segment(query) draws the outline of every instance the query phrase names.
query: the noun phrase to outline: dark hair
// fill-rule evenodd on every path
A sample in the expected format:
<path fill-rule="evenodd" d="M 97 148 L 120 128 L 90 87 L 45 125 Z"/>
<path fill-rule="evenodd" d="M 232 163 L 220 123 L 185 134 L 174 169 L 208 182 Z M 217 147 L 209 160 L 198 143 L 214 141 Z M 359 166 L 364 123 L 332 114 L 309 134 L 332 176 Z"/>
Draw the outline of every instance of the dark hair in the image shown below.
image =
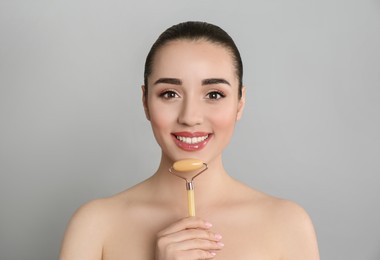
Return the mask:
<path fill-rule="evenodd" d="M 152 46 L 146 58 L 144 74 L 144 82 L 145 94 L 147 94 L 148 88 L 148 78 L 151 74 L 154 57 L 157 51 L 168 42 L 181 39 L 196 40 L 203 39 L 212 43 L 215 43 L 225 47 L 231 52 L 234 62 L 236 72 L 239 82 L 239 99 L 242 94 L 242 89 L 243 65 L 239 51 L 233 40 L 224 30 L 217 26 L 206 22 L 189 21 L 189 22 L 180 23 L 169 28 L 161 34 Z"/>

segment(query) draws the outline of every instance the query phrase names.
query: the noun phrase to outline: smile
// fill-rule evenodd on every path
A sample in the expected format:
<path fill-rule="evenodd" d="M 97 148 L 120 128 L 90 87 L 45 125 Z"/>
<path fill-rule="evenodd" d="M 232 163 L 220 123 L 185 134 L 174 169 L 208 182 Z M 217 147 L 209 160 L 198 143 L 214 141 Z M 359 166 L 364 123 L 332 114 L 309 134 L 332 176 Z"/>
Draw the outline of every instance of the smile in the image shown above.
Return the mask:
<path fill-rule="evenodd" d="M 210 140 L 212 134 L 203 132 L 175 132 L 177 133 L 172 133 L 172 135 L 176 145 L 181 149 L 187 151 L 197 151 L 203 149 L 207 144 Z"/>
<path fill-rule="evenodd" d="M 176 137 L 178 140 L 187 144 L 196 144 L 202 142 L 208 138 L 208 135 L 204 136 L 198 137 L 190 137 L 176 136 Z"/>

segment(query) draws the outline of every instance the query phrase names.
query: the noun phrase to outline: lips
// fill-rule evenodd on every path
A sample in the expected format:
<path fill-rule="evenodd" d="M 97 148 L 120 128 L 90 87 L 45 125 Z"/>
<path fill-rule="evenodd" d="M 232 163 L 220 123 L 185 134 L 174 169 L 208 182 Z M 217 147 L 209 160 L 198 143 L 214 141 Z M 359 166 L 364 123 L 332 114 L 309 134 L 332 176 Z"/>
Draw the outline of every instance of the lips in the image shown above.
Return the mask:
<path fill-rule="evenodd" d="M 176 133 L 172 133 L 173 138 L 177 146 L 183 150 L 188 151 L 197 151 L 202 149 L 206 146 L 210 139 L 212 135 L 210 133 L 200 132 L 174 132 Z"/>

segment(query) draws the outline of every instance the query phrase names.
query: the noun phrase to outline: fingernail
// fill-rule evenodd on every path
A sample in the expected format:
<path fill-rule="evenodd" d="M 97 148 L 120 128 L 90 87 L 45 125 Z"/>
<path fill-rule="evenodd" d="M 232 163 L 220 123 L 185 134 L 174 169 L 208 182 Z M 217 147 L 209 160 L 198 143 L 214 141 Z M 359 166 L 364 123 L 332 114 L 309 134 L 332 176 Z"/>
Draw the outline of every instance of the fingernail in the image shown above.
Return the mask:
<path fill-rule="evenodd" d="M 216 253 L 214 252 L 210 252 L 212 256 L 216 256 Z"/>
<path fill-rule="evenodd" d="M 212 224 L 208 222 L 205 222 L 205 226 L 208 228 L 211 228 L 212 226 Z"/>
<path fill-rule="evenodd" d="M 219 234 L 215 234 L 215 238 L 218 240 L 222 239 L 222 236 Z"/>
<path fill-rule="evenodd" d="M 224 247 L 224 243 L 220 242 L 219 242 L 216 244 L 220 247 Z"/>

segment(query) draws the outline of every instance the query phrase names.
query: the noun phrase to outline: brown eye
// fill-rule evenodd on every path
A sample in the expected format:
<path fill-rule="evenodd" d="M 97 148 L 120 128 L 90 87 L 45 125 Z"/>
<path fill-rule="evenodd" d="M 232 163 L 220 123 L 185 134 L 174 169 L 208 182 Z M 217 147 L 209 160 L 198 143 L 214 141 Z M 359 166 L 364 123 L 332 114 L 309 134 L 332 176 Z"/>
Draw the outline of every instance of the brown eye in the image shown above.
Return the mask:
<path fill-rule="evenodd" d="M 216 91 L 211 91 L 213 92 L 209 92 L 207 95 L 207 98 L 210 99 L 217 100 L 225 97 L 225 96 L 222 92 Z"/>
<path fill-rule="evenodd" d="M 170 91 L 165 91 L 159 94 L 161 95 L 158 95 L 162 98 L 166 99 L 170 99 L 174 98 L 179 97 L 177 93 L 173 91 L 168 90 Z"/>

